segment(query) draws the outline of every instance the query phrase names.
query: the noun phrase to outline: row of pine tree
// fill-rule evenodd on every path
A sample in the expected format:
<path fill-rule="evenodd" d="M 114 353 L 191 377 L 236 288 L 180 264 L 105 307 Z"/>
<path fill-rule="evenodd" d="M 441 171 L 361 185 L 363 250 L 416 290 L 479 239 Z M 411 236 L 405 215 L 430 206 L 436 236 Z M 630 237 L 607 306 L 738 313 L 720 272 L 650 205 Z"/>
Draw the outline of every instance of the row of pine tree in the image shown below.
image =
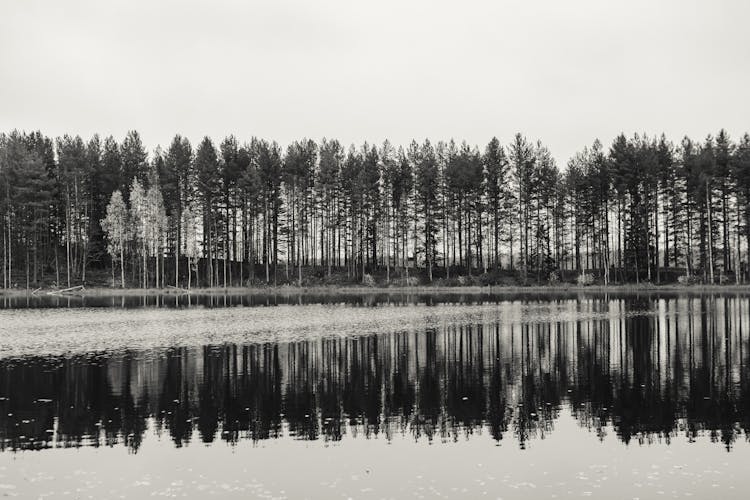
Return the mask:
<path fill-rule="evenodd" d="M 66 136 L 55 139 L 40 134 L 15 131 L 0 135 L 0 216 L 2 220 L 2 287 L 74 286 L 104 275 L 111 286 L 245 286 L 251 284 L 378 281 L 405 284 L 421 282 L 466 283 L 469 276 L 488 284 L 510 278 L 520 283 L 546 283 L 570 276 L 604 283 L 686 281 L 714 283 L 747 281 L 750 249 L 750 135 L 733 142 L 723 130 L 699 143 L 686 137 L 677 145 L 662 137 L 619 135 L 607 149 L 598 141 L 580 151 L 560 170 L 546 146 L 518 134 L 505 146 L 495 137 L 482 150 L 466 143 L 424 141 L 399 148 L 389 143 L 345 147 L 336 140 L 299 140 L 282 149 L 276 142 L 253 138 L 244 144 L 231 135 L 217 145 L 207 136 L 196 147 L 178 134 L 167 149 L 148 154 L 138 133 L 131 130 L 123 140 Z"/>

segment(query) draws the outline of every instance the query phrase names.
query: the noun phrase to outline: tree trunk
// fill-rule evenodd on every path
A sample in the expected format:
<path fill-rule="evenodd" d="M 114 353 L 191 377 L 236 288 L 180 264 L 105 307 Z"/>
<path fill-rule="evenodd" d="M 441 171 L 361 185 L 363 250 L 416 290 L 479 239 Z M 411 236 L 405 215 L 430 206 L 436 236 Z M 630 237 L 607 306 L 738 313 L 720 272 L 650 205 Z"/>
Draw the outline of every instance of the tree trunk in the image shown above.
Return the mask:
<path fill-rule="evenodd" d="M 71 284 L 71 261 L 71 253 L 70 240 L 71 232 L 70 227 L 71 223 L 70 208 L 70 200 L 69 187 L 66 190 L 66 265 L 67 283 L 67 287 L 70 288 Z"/>
<path fill-rule="evenodd" d="M 120 260 L 121 282 L 121 288 L 125 289 L 125 282 L 124 261 L 124 243 L 123 245 L 122 240 L 121 238 L 120 249 Z"/>
<path fill-rule="evenodd" d="M 182 213 L 181 204 L 181 200 L 179 200 L 179 194 L 178 197 L 178 203 L 176 231 L 175 246 L 175 258 L 174 262 L 175 274 L 175 287 L 179 289 L 179 258 L 180 254 L 181 232 Z"/>
<path fill-rule="evenodd" d="M 713 284 L 714 282 L 714 273 L 713 250 L 712 220 L 712 201 L 708 181 L 706 181 L 706 195 L 708 215 L 708 251 L 709 271 L 709 275 L 710 283 Z"/>

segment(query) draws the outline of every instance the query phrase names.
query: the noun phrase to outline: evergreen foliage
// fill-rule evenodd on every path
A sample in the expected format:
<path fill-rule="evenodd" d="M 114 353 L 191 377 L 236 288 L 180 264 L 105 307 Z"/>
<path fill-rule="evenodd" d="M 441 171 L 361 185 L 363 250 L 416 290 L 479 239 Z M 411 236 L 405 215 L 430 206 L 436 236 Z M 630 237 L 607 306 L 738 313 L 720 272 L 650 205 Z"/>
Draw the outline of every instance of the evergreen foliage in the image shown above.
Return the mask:
<path fill-rule="evenodd" d="M 68 286 L 86 282 L 88 270 L 112 270 L 112 285 L 138 284 L 143 287 L 226 286 L 284 282 L 302 284 L 314 277 L 363 283 L 384 276 L 386 283 L 445 281 L 547 283 L 551 276 L 573 283 L 581 275 L 601 283 L 644 282 L 704 282 L 747 281 L 750 246 L 750 136 L 746 134 L 736 142 L 723 130 L 698 142 L 685 137 L 676 145 L 664 137 L 618 135 L 608 147 L 597 141 L 575 154 L 561 170 L 544 144 L 517 134 L 506 145 L 494 137 L 481 149 L 466 143 L 414 141 L 405 148 L 389 143 L 345 147 L 334 139 L 295 141 L 283 149 L 276 143 L 256 138 L 244 143 L 230 135 L 217 146 L 206 136 L 194 151 L 188 139 L 176 135 L 164 153 L 158 148 L 149 157 L 136 130 L 129 132 L 120 144 L 113 138 L 65 136 L 53 140 L 38 132 L 0 134 L 0 216 L 4 288 L 55 283 Z"/>

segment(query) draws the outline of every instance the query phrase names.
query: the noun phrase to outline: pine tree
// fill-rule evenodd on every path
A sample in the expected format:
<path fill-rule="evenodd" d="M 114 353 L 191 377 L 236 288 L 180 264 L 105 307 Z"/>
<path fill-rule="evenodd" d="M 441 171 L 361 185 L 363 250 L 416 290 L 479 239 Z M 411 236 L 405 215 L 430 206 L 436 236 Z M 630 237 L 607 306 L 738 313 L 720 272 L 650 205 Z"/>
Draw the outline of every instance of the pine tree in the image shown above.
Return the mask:
<path fill-rule="evenodd" d="M 256 253 L 255 248 L 255 222 L 260 212 L 261 183 L 257 168 L 257 162 L 254 156 L 258 149 L 252 144 L 241 147 L 238 154 L 238 165 L 241 173 L 238 185 L 240 193 L 242 210 L 242 262 L 247 262 L 249 267 L 249 277 L 251 281 L 255 278 Z M 243 271 L 241 266 L 241 276 Z"/>
<path fill-rule="evenodd" d="M 266 283 L 270 283 L 270 268 L 273 267 L 274 285 L 277 281 L 278 246 L 279 223 L 282 209 L 281 188 L 281 175 L 282 161 L 279 146 L 275 141 L 271 143 L 265 140 L 254 141 L 254 151 L 253 156 L 256 162 L 261 187 L 260 192 L 263 208 L 263 256 L 266 278 Z"/>
<path fill-rule="evenodd" d="M 439 180 L 437 164 L 434 149 L 427 139 L 421 148 L 415 170 L 415 180 L 417 187 L 417 206 L 423 218 L 423 230 L 425 261 L 428 272 L 429 282 L 433 281 L 433 267 L 437 256 L 436 247 L 436 237 L 438 229 L 438 208 L 437 197 Z"/>
<path fill-rule="evenodd" d="M 225 289 L 232 281 L 232 273 L 231 262 L 237 258 L 236 212 L 237 206 L 236 194 L 241 172 L 241 167 L 239 163 L 239 147 L 235 136 L 228 136 L 220 145 L 221 156 L 220 167 L 220 176 L 221 184 L 220 189 L 224 212 L 224 224 L 222 240 L 223 244 L 223 282 Z"/>
<path fill-rule="evenodd" d="M 172 233 L 172 251 L 174 258 L 175 287 L 179 287 L 180 277 L 180 256 L 183 246 L 182 213 L 186 204 L 192 199 L 193 181 L 192 170 L 193 154 L 191 145 L 187 138 L 175 135 L 165 156 L 164 169 L 160 173 L 160 177 L 167 215 L 171 221 Z"/>
<path fill-rule="evenodd" d="M 322 257 L 327 267 L 327 274 L 331 277 L 333 265 L 338 265 L 340 234 L 338 204 L 340 197 L 340 172 L 344 154 L 343 149 L 337 140 L 328 140 L 324 138 L 321 144 L 319 156 L 320 157 L 317 183 L 318 195 L 322 202 L 321 229 L 323 233 L 321 238 L 323 247 Z"/>
<path fill-rule="evenodd" d="M 483 159 L 485 177 L 484 182 L 489 208 L 492 218 L 493 250 L 493 266 L 496 270 L 501 268 L 500 255 L 500 224 L 503 217 L 502 208 L 507 195 L 508 161 L 503 148 L 498 139 L 494 136 L 486 147 Z"/>
<path fill-rule="evenodd" d="M 124 195 L 126 200 L 129 200 L 129 188 L 133 185 L 133 181 L 137 179 L 142 185 L 145 183 L 148 171 L 148 156 L 137 131 L 131 130 L 127 134 L 121 145 L 120 150 L 121 171 L 120 180 L 120 188 Z"/>
<path fill-rule="evenodd" d="M 748 259 L 750 259 L 750 134 L 745 134 L 740 141 L 735 151 L 732 166 L 733 171 L 732 175 L 736 183 L 737 209 L 740 215 L 741 223 L 738 228 L 738 238 L 737 249 L 738 261 L 741 253 L 740 248 L 740 233 L 744 232 L 745 242 L 745 260 L 738 262 L 739 266 L 739 271 L 740 281 L 747 281 L 750 277 L 748 274 Z"/>
<path fill-rule="evenodd" d="M 210 138 L 205 137 L 197 148 L 195 162 L 196 186 L 202 202 L 203 214 L 203 225 L 204 253 L 208 260 L 208 279 L 209 287 L 214 286 L 218 283 L 217 271 L 214 266 L 216 229 L 215 220 L 215 205 L 219 190 L 219 164 L 216 150 Z"/>
<path fill-rule="evenodd" d="M 517 201 L 518 207 L 516 220 L 518 225 L 520 247 L 519 264 L 524 282 L 527 278 L 529 263 L 529 249 L 531 229 L 532 197 L 535 163 L 536 159 L 533 146 L 520 134 L 516 134 L 509 148 L 509 156 L 517 192 Z"/>
<path fill-rule="evenodd" d="M 287 253 L 287 263 L 297 267 L 298 273 L 298 285 L 302 285 L 302 267 L 306 260 L 309 260 L 310 244 L 305 236 L 309 236 L 309 214 L 311 210 L 311 196 L 313 185 L 314 174 L 317 158 L 317 145 L 311 140 L 304 139 L 290 144 L 284 159 L 282 173 L 288 200 L 290 223 L 287 245 L 289 249 Z"/>
<path fill-rule="evenodd" d="M 365 143 L 362 148 L 362 164 L 361 177 L 359 181 L 362 191 L 362 203 L 364 231 L 363 248 L 363 269 L 362 273 L 364 279 L 365 267 L 368 263 L 373 270 L 378 264 L 378 258 L 377 245 L 381 203 L 380 204 L 381 188 L 379 155 L 376 146 Z"/>

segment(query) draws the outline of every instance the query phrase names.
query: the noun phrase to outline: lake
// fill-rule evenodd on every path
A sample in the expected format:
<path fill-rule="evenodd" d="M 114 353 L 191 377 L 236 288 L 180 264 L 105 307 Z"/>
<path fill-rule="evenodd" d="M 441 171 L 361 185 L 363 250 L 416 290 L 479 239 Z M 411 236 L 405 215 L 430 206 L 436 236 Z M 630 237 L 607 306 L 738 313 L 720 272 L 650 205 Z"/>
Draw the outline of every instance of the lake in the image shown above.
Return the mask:
<path fill-rule="evenodd" d="M 578 498 L 746 498 L 750 457 L 750 294 L 713 295 L 665 293 L 471 295 L 459 293 L 429 294 L 72 297 L 0 298 L 0 495 L 23 498 L 142 498 L 148 496 L 188 498 Z"/>

